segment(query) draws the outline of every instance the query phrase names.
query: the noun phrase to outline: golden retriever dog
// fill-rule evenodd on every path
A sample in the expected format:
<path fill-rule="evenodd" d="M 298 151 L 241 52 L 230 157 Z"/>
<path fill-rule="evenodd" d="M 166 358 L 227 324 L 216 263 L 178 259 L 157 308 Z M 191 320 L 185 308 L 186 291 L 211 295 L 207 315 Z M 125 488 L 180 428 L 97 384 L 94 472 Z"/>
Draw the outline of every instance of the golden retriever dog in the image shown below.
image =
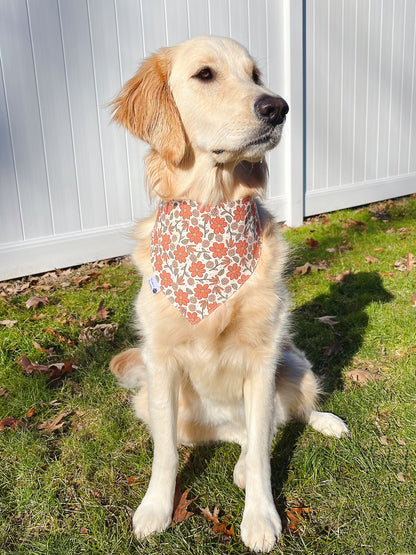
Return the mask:
<path fill-rule="evenodd" d="M 133 399 L 136 415 L 149 426 L 154 442 L 154 457 L 149 487 L 132 520 L 137 539 L 166 529 L 171 521 L 178 460 L 177 444 L 193 445 L 199 442 L 228 441 L 241 444 L 241 453 L 234 470 L 234 483 L 245 490 L 245 505 L 241 527 L 241 539 L 253 551 L 270 552 L 281 533 L 281 522 L 274 503 L 271 487 L 270 452 L 274 431 L 294 417 L 324 434 L 337 437 L 349 432 L 342 420 L 332 414 L 314 411 L 319 391 L 318 383 L 305 356 L 292 343 L 289 332 L 289 304 L 284 282 L 286 248 L 272 215 L 260 204 L 268 176 L 264 153 L 279 143 L 288 108 L 286 101 L 263 86 L 257 67 L 244 47 L 227 38 L 199 37 L 159 51 L 144 62 L 135 76 L 126 83 L 113 104 L 114 119 L 152 147 L 146 159 L 146 181 L 158 204 L 155 214 L 137 225 L 134 260 L 144 281 L 136 302 L 137 323 L 140 334 L 140 346 L 118 354 L 111 361 L 111 370 L 125 387 L 137 389 Z"/>

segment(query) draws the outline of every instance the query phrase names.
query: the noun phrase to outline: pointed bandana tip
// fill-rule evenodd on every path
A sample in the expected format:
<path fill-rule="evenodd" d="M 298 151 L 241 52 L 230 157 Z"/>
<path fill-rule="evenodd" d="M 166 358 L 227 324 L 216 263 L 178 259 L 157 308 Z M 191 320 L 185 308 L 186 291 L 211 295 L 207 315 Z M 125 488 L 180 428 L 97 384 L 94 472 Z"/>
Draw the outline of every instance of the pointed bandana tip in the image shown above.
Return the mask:
<path fill-rule="evenodd" d="M 254 272 L 260 255 L 261 239 L 260 221 L 255 201 L 250 196 L 240 200 L 213 205 L 204 205 L 195 201 L 167 201 L 160 204 L 156 221 L 152 234 L 151 249 L 151 261 L 162 292 L 169 300 L 191 324 L 196 324 L 226 302 Z"/>

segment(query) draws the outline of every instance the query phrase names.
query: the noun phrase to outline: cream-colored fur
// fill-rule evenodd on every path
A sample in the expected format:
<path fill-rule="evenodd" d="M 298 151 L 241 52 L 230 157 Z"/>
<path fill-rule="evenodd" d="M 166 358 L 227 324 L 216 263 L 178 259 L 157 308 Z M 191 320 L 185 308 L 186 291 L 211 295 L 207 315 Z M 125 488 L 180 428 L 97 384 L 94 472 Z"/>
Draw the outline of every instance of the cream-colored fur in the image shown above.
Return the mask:
<path fill-rule="evenodd" d="M 154 459 L 149 487 L 132 521 L 137 538 L 166 529 L 171 520 L 177 463 L 177 443 L 192 444 L 203 441 L 233 441 L 241 444 L 241 454 L 234 471 L 234 482 L 247 491 L 241 531 L 242 541 L 254 551 L 270 551 L 281 533 L 281 523 L 273 501 L 270 482 L 270 445 L 276 429 L 292 418 L 297 418 L 325 434 L 338 437 L 349 430 L 337 416 L 313 410 L 320 390 L 307 358 L 290 341 L 288 319 L 289 305 L 283 278 L 286 259 L 286 246 L 271 215 L 259 204 L 262 229 L 261 255 L 254 274 L 226 303 L 196 325 L 191 325 L 162 293 L 153 296 L 146 282 L 153 274 L 150 256 L 150 242 L 155 215 L 139 223 L 136 230 L 137 246 L 133 258 L 144 280 L 136 304 L 137 322 L 141 337 L 140 348 L 131 349 L 113 357 L 110 368 L 124 386 L 138 389 L 133 401 L 137 415 L 149 425 L 154 441 Z M 267 175 L 264 153 L 279 142 L 284 120 L 275 123 L 259 116 L 255 103 L 262 96 L 278 98 L 260 84 L 255 64 L 245 49 L 230 39 L 199 37 L 159 52 L 144 62 L 137 74 L 127 83 L 114 103 L 114 118 L 152 146 L 147 161 L 147 177 L 149 188 L 157 197 L 215 203 L 263 194 Z M 210 79 L 202 78 L 209 71 Z"/>

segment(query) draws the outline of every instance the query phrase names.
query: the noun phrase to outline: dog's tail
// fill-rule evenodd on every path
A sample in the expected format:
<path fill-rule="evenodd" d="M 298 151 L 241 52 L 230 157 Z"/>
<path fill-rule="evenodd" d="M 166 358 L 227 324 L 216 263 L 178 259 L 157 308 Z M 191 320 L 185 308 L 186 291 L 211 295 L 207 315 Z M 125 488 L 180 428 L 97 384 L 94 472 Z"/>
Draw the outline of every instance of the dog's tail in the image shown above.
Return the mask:
<path fill-rule="evenodd" d="M 113 357 L 110 363 L 110 370 L 117 378 L 121 386 L 129 389 L 133 389 L 141 387 L 145 383 L 146 377 L 145 371 L 146 372 L 140 348 L 131 348 Z"/>

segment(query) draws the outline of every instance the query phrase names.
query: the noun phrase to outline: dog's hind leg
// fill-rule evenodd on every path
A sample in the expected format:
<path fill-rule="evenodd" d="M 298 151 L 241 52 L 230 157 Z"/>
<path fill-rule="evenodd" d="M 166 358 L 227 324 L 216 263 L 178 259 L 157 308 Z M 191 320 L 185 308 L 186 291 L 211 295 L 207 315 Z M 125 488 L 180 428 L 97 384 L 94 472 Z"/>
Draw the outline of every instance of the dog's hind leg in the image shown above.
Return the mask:
<path fill-rule="evenodd" d="M 348 428 L 340 418 L 333 414 L 314 410 L 320 391 L 317 376 L 312 372 L 310 363 L 302 352 L 293 346 L 282 352 L 282 358 L 278 369 L 276 381 L 276 402 L 277 426 L 282 425 L 291 418 L 296 418 L 310 425 L 316 430 L 328 436 L 339 437 L 350 432 Z"/>

